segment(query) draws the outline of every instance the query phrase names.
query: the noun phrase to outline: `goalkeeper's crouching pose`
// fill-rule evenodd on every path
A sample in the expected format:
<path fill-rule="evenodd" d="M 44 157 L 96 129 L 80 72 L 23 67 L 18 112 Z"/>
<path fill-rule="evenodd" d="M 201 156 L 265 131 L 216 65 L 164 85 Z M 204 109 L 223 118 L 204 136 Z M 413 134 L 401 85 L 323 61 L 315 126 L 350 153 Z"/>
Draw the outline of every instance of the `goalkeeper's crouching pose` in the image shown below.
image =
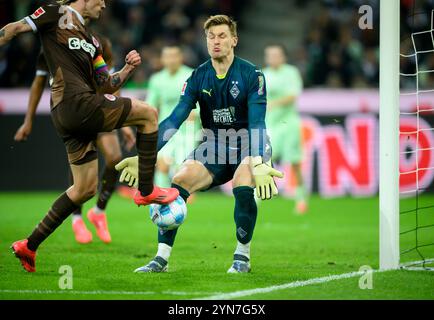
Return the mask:
<path fill-rule="evenodd" d="M 234 49 L 238 41 L 235 22 L 225 15 L 217 15 L 209 18 L 204 25 L 210 59 L 195 70 L 184 85 L 179 102 L 172 114 L 159 125 L 158 151 L 162 148 L 167 141 L 187 118 L 199 101 L 201 122 L 205 133 L 204 142 L 188 157 L 172 180 L 172 187 L 178 189 L 181 197 L 186 201 L 190 194 L 197 191 L 204 191 L 232 180 L 235 203 L 234 217 L 236 226 L 236 236 L 238 241 L 229 273 L 242 273 L 250 271 L 250 245 L 257 217 L 257 208 L 254 197 L 254 187 L 261 199 L 270 199 L 278 193 L 273 177 L 283 177 L 283 174 L 271 167 L 271 148 L 267 141 L 265 126 L 266 102 L 266 89 L 264 76 L 256 66 L 234 55 Z M 158 233 L 158 251 L 155 258 L 146 265 L 137 269 L 136 272 L 167 272 L 168 262 L 178 229 L 176 229 Z M 120 180 L 135 185 L 137 178 L 137 157 L 125 159 L 115 167 L 119 170 L 123 170 Z"/>

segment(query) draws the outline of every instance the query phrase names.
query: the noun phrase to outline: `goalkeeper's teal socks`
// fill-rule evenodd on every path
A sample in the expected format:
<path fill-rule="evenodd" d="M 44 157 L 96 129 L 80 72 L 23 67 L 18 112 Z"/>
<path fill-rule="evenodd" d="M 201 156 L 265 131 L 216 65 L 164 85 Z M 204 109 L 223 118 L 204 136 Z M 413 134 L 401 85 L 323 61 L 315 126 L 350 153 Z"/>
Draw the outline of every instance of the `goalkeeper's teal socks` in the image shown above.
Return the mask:
<path fill-rule="evenodd" d="M 173 246 L 177 232 L 178 228 L 177 229 L 164 231 L 163 230 L 159 230 L 158 235 L 158 240 L 159 244 L 163 243 L 171 247 Z M 172 184 L 171 188 L 175 188 L 178 190 L 180 195 L 186 203 L 190 194 L 187 190 L 180 186 L 175 184 Z"/>
<path fill-rule="evenodd" d="M 254 197 L 254 189 L 248 186 L 242 186 L 233 189 L 233 193 L 235 197 L 235 201 L 234 218 L 236 226 L 236 236 L 238 241 L 242 244 L 246 244 L 250 242 L 252 238 L 257 216 L 257 206 Z"/>

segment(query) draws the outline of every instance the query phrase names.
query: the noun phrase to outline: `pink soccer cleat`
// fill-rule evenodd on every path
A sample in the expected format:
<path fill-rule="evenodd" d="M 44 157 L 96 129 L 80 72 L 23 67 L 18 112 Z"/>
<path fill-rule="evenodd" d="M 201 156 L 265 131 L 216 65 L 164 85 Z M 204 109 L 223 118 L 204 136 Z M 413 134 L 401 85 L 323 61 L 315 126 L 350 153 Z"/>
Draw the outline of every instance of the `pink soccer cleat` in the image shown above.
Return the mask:
<path fill-rule="evenodd" d="M 76 241 L 79 243 L 86 244 L 91 242 L 92 240 L 92 234 L 87 228 L 83 220 L 81 219 L 77 219 L 77 220 L 73 222 L 72 227 L 75 237 Z"/>
<path fill-rule="evenodd" d="M 174 201 L 179 195 L 179 191 L 175 188 L 162 188 L 154 186 L 152 193 L 146 196 L 141 195 L 140 191 L 137 191 L 134 197 L 134 201 L 138 206 L 143 205 L 145 206 L 153 203 L 158 204 L 165 205 L 170 203 Z"/>
<path fill-rule="evenodd" d="M 296 203 L 295 212 L 296 213 L 300 215 L 305 215 L 308 209 L 308 208 L 307 204 L 305 200 L 301 200 Z"/>
<path fill-rule="evenodd" d="M 15 255 L 20 261 L 24 269 L 28 272 L 35 272 L 36 270 L 35 265 L 36 253 L 35 251 L 31 251 L 27 246 L 28 241 L 29 240 L 25 239 L 24 240 L 20 240 L 13 243 L 11 247 L 12 250 Z"/>

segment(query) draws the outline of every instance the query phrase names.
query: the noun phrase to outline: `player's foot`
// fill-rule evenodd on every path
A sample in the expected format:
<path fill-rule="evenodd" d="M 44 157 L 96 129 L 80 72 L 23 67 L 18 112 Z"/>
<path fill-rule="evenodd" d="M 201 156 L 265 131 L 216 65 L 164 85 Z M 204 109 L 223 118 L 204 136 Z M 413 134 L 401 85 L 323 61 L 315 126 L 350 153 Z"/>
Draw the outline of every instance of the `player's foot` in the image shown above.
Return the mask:
<path fill-rule="evenodd" d="M 77 219 L 72 223 L 72 227 L 75 237 L 76 241 L 83 244 L 90 243 L 92 240 L 92 233 L 87 229 L 83 219 L 79 218 L 81 219 Z"/>
<path fill-rule="evenodd" d="M 170 203 L 174 201 L 179 195 L 179 191 L 175 188 L 162 188 L 154 186 L 152 193 L 146 196 L 141 195 L 140 191 L 137 191 L 134 197 L 134 201 L 138 206 L 143 205 L 145 206 L 153 203 L 158 204 L 165 205 Z"/>
<path fill-rule="evenodd" d="M 29 240 L 25 239 L 24 240 L 20 240 L 13 243 L 11 247 L 12 250 L 15 255 L 20 261 L 24 269 L 29 272 L 34 272 L 36 271 L 35 266 L 36 252 L 35 251 L 31 251 L 27 246 L 28 241 Z"/>
<path fill-rule="evenodd" d="M 140 267 L 133 271 L 136 273 L 156 273 L 167 272 L 168 270 L 168 262 L 160 256 L 156 256 L 153 260 L 150 261 L 147 265 Z"/>
<path fill-rule="evenodd" d="M 307 203 L 305 200 L 301 200 L 297 202 L 295 208 L 295 213 L 301 215 L 305 214 L 306 213 L 308 208 Z"/>
<path fill-rule="evenodd" d="M 87 215 L 88 220 L 95 226 L 98 237 L 104 242 L 106 243 L 110 243 L 111 241 L 111 236 L 108 229 L 106 214 L 102 213 L 96 214 L 93 209 L 92 207 L 88 212 Z"/>
<path fill-rule="evenodd" d="M 117 191 L 120 196 L 127 199 L 133 199 L 135 194 L 137 191 L 137 189 L 135 188 L 122 185 L 118 187 Z"/>
<path fill-rule="evenodd" d="M 227 273 L 247 273 L 251 271 L 250 263 L 248 258 L 242 255 L 235 254 L 234 256 L 234 260 L 232 266 L 228 269 Z"/>

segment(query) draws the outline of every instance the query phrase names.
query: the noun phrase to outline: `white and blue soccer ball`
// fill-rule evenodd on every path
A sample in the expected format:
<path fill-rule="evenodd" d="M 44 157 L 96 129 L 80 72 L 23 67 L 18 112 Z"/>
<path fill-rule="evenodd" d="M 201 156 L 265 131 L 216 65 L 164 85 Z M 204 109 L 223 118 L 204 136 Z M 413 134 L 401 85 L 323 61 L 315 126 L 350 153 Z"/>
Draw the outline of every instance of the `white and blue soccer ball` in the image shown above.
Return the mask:
<path fill-rule="evenodd" d="M 167 205 L 151 204 L 150 207 L 150 217 L 153 223 L 163 230 L 172 230 L 178 228 L 185 220 L 187 216 L 187 208 L 185 202 L 180 195 L 174 201 Z"/>

